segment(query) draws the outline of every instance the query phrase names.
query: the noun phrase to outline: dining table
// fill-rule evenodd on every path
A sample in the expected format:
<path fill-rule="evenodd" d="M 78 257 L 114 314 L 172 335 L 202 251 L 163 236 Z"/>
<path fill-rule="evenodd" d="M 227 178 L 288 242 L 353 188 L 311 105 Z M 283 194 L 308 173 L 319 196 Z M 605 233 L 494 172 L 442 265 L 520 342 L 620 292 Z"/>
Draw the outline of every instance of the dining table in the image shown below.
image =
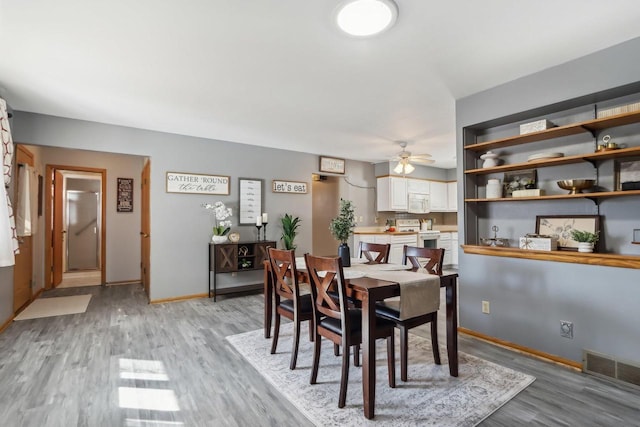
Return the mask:
<path fill-rule="evenodd" d="M 375 416 L 376 353 L 375 340 L 372 334 L 376 326 L 376 303 L 389 298 L 400 297 L 401 283 L 394 281 L 377 279 L 374 274 L 367 275 L 366 269 L 373 270 L 368 266 L 363 266 L 363 260 L 353 259 L 353 267 L 344 269 L 345 280 L 347 295 L 360 303 L 362 314 L 362 360 L 363 400 L 364 414 L 366 418 L 371 419 Z M 445 288 L 446 302 L 446 322 L 447 352 L 450 376 L 458 377 L 458 362 L 457 273 L 439 275 L 440 288 Z M 270 338 L 273 315 L 273 285 L 269 261 L 264 261 L 264 338 Z M 308 283 L 309 279 L 304 262 L 299 261 L 304 258 L 297 258 L 298 279 L 300 283 Z M 381 264 L 379 268 L 387 271 L 404 270 L 411 267 L 398 264 Z M 416 276 L 425 272 L 415 272 Z"/>

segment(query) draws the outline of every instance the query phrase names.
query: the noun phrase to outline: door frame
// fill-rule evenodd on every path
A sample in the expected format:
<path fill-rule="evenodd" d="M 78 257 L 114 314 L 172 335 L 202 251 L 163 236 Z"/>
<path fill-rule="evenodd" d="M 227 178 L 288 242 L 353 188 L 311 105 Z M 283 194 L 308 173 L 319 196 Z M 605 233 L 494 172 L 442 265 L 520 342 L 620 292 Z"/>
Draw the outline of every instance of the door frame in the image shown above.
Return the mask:
<path fill-rule="evenodd" d="M 101 283 L 106 284 L 106 205 L 107 183 L 107 169 L 74 166 L 56 165 L 46 164 L 45 201 L 45 264 L 44 279 L 45 289 L 50 289 L 54 287 L 52 282 L 54 265 L 53 260 L 53 223 L 54 201 L 53 193 L 54 185 L 58 185 L 58 183 L 54 183 L 52 177 L 55 171 L 62 170 L 66 171 L 89 172 L 101 174 L 101 242 L 100 249 Z"/>

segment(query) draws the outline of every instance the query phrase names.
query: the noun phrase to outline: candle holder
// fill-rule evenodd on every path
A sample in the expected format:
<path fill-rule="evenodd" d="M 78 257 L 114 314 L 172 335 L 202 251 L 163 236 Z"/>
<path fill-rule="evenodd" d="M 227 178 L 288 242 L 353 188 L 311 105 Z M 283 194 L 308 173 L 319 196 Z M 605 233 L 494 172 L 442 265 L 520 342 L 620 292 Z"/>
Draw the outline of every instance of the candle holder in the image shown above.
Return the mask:
<path fill-rule="evenodd" d="M 265 241 L 267 240 L 266 233 L 267 225 L 268 223 L 263 221 L 262 225 L 263 225 L 264 229 L 263 227 L 263 241 Z"/>
<path fill-rule="evenodd" d="M 262 227 L 262 225 L 256 225 L 257 233 L 257 241 L 260 241 L 260 231 Z"/>

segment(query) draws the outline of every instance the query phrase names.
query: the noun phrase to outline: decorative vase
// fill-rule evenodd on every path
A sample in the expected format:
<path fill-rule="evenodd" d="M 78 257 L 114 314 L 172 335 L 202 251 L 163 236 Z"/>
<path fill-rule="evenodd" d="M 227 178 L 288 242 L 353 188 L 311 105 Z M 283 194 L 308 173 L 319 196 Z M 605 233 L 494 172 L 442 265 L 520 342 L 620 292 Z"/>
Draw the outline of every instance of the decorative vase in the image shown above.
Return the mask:
<path fill-rule="evenodd" d="M 228 236 L 224 235 L 213 235 L 211 241 L 212 239 L 212 243 L 217 244 L 226 242 L 228 240 Z"/>
<path fill-rule="evenodd" d="M 338 248 L 338 254 L 342 261 L 343 268 L 344 267 L 350 267 L 350 249 L 347 243 L 341 243 Z"/>
<path fill-rule="evenodd" d="M 579 242 L 578 245 L 578 252 L 588 253 L 593 252 L 593 243 L 587 242 Z"/>

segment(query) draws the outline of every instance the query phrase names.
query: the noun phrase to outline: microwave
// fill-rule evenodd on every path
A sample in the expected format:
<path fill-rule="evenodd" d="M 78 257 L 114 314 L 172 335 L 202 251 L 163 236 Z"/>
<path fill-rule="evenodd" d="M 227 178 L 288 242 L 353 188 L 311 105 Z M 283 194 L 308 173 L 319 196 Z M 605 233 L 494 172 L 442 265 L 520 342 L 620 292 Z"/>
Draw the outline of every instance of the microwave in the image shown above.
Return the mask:
<path fill-rule="evenodd" d="M 425 214 L 430 212 L 430 200 L 428 194 L 418 193 L 408 193 L 408 202 L 407 209 L 408 213 Z"/>

